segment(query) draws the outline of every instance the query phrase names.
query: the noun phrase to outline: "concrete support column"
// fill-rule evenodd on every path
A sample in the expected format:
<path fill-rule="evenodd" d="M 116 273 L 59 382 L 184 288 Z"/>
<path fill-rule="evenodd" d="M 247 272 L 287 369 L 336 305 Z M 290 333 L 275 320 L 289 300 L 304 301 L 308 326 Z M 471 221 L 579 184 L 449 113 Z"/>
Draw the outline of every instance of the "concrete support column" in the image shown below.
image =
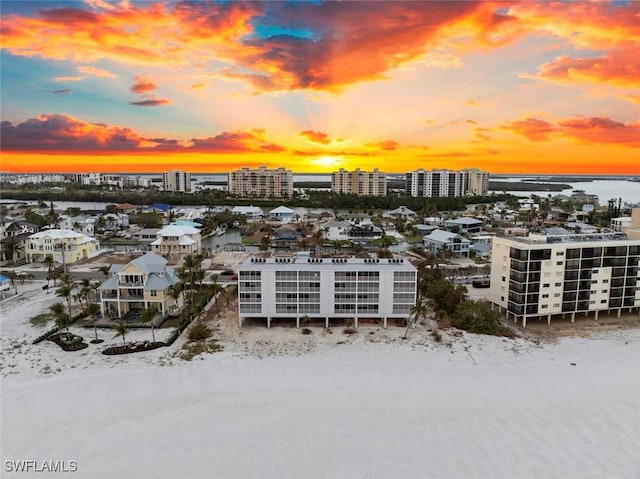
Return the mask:
<path fill-rule="evenodd" d="M 619 319 L 621 317 L 621 313 L 622 309 L 618 309 L 617 312 L 617 318 Z"/>
<path fill-rule="evenodd" d="M 526 316 L 523 316 L 522 321 L 522 327 L 525 328 L 526 328 Z"/>
<path fill-rule="evenodd" d="M 329 319 L 328 315 L 325 319 L 325 323 L 326 329 L 329 329 Z"/>
<path fill-rule="evenodd" d="M 296 328 L 298 328 L 299 330 L 300 326 L 300 318 L 298 315 L 296 318 Z"/>
<path fill-rule="evenodd" d="M 593 318 L 597 321 L 598 319 L 598 315 L 599 313 L 596 309 L 595 313 L 595 317 Z"/>
<path fill-rule="evenodd" d="M 271 326 L 271 317 L 267 317 L 267 328 L 270 328 Z"/>
<path fill-rule="evenodd" d="M 551 315 L 550 313 L 547 317 L 547 324 L 550 325 L 551 321 Z"/>
<path fill-rule="evenodd" d="M 239 328 L 242 328 L 243 326 L 243 317 L 241 316 L 239 316 L 238 321 L 239 324 Z"/>
<path fill-rule="evenodd" d="M 575 312 L 572 312 L 571 315 L 571 322 L 574 323 L 575 321 Z"/>
<path fill-rule="evenodd" d="M 358 319 L 356 316 L 354 319 L 354 326 L 356 330 L 358 327 Z"/>
<path fill-rule="evenodd" d="M 383 329 L 387 329 L 387 317 L 383 317 Z"/>

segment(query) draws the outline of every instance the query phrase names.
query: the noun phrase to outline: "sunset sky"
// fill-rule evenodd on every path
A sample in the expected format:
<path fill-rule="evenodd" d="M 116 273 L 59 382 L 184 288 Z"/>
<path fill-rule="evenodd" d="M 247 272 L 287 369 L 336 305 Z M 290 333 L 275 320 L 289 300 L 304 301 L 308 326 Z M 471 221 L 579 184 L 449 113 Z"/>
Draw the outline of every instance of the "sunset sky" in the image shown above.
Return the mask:
<path fill-rule="evenodd" d="M 193 172 L 225 172 L 244 166 L 288 167 L 296 172 L 330 172 L 342 168 L 402 172 L 417 169 L 477 167 L 495 173 L 640 174 L 640 1 L 481 2 L 449 1 L 150 2 L 93 0 L 79 1 L 1 1 L 1 170 L 12 172 L 155 172 L 178 168 Z"/>

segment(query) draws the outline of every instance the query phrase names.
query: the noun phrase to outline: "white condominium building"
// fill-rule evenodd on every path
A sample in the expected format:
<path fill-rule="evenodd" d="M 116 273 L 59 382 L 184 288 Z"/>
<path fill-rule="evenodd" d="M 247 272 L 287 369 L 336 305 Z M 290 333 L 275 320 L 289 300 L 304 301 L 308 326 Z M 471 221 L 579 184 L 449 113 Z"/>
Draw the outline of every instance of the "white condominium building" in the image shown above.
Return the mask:
<path fill-rule="evenodd" d="M 487 195 L 489 190 L 489 172 L 476 169 L 469 169 L 465 170 L 467 174 L 466 189 L 466 193 L 470 195 L 474 195 L 481 196 Z"/>
<path fill-rule="evenodd" d="M 364 196 L 386 196 L 387 192 L 387 187 L 386 174 L 381 172 L 377 168 L 370 172 L 363 171 L 356 169 L 352 171 L 348 171 L 341 169 L 337 172 L 332 173 L 331 186 L 333 192 L 337 193 L 352 194 Z"/>
<path fill-rule="evenodd" d="M 380 319 L 385 327 L 389 318 L 407 318 L 416 300 L 417 268 L 402 259 L 338 258 L 261 258 L 248 258 L 239 269 L 238 293 L 239 297 L 239 322 L 241 327 L 246 318 L 265 319 L 268 327 L 274 319 L 290 320 L 299 328 L 301 318 L 307 316 L 312 319 L 323 319 L 328 328 L 332 319 L 352 319 L 356 328 L 360 319 Z"/>
<path fill-rule="evenodd" d="M 427 171 L 420 169 L 415 171 L 406 173 L 406 193 L 415 197 L 457 197 L 466 195 L 466 185 L 467 171 L 435 170 Z"/>
<path fill-rule="evenodd" d="M 163 190 L 173 192 L 191 192 L 191 177 L 190 173 L 184 171 L 176 170 L 171 171 L 163 173 Z"/>
<path fill-rule="evenodd" d="M 293 176 L 292 171 L 284 168 L 268 169 L 264 165 L 256 169 L 251 169 L 247 167 L 228 173 L 228 189 L 229 193 L 242 197 L 263 198 L 289 198 L 293 196 Z"/>
<path fill-rule="evenodd" d="M 596 320 L 600 312 L 617 312 L 618 317 L 623 309 L 640 310 L 640 279 L 639 274 L 640 240 L 631 240 L 619 233 L 604 234 L 586 234 L 530 235 L 526 237 L 494 237 L 492 250 L 491 301 L 515 321 L 521 319 L 524 327 L 528 318 L 546 319 L 549 324 L 553 315 L 570 315 L 572 322 L 577 313 L 592 314 Z"/>

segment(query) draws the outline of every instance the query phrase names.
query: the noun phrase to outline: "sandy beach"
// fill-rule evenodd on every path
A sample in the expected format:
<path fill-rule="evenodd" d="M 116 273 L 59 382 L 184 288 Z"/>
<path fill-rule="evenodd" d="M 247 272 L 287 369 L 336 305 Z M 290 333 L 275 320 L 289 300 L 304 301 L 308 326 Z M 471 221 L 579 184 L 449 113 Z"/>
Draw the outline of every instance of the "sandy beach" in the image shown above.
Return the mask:
<path fill-rule="evenodd" d="M 30 341 L 43 331 L 28 321 L 60 298 L 43 293 L 36 283 L 30 292 L 0 305 L 2 397 L 1 405 L 3 477 L 42 477 L 42 472 L 8 472 L 7 461 L 76 461 L 77 472 L 47 473 L 47 477 L 112 478 L 418 478 L 640 478 L 640 330 L 636 328 L 605 331 L 548 342 L 445 333 L 442 343 L 436 343 L 423 327 L 411 332 L 408 340 L 401 340 L 403 329 L 395 327 L 385 331 L 374 325 L 363 326 L 356 335 L 345 335 L 339 327 L 329 333 L 319 326 L 307 337 L 294 328 L 249 327 L 238 331 L 231 311 L 210 323 L 225 350 L 185 361 L 175 356 L 183 338 L 171 348 L 108 358 L 99 352 L 107 346 L 123 341 L 109 332 L 100 333 L 106 343 L 68 354 L 49 341 L 33 346 Z M 149 339 L 150 331 L 136 331 L 126 340 Z M 91 340 L 92 331 L 79 328 L 75 331 Z"/>

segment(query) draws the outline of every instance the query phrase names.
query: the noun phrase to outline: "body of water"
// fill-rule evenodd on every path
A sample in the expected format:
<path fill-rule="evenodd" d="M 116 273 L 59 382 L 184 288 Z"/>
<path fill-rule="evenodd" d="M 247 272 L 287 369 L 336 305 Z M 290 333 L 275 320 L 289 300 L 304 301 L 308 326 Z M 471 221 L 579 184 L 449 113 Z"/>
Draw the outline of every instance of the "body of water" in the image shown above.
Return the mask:
<path fill-rule="evenodd" d="M 536 191 L 491 190 L 491 192 L 500 193 L 507 193 L 520 196 L 527 196 L 535 194 L 541 197 L 553 196 L 559 194 L 563 194 L 569 196 L 576 190 L 583 190 L 588 194 L 593 194 L 598 195 L 600 205 L 606 205 L 609 199 L 621 199 L 623 203 L 630 203 L 628 204 L 640 203 L 640 182 L 634 182 L 621 179 L 604 179 L 587 182 L 562 182 L 571 186 L 571 188 L 560 192 Z M 529 179 L 532 177 L 515 177 L 511 178 L 499 178 L 499 181 L 512 182 L 519 182 L 525 179 Z M 554 184 L 550 182 L 538 181 L 533 181 L 536 183 L 543 183 Z"/>

